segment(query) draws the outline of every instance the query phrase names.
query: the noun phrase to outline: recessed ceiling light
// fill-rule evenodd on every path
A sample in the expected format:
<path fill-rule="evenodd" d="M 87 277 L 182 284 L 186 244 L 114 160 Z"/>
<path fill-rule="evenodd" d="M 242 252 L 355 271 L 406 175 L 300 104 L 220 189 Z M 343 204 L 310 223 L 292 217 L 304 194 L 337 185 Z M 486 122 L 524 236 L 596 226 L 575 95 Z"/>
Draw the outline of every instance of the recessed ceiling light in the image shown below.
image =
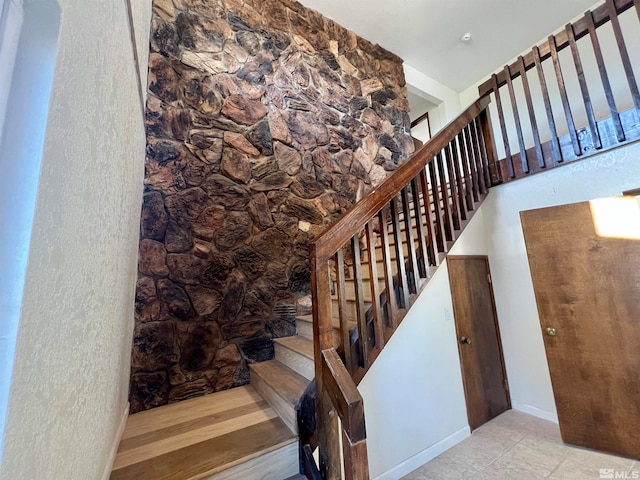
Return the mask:
<path fill-rule="evenodd" d="M 461 41 L 467 43 L 465 42 L 469 42 L 471 40 L 472 36 L 470 32 L 467 32 L 463 34 L 462 35 L 460 38 Z"/>

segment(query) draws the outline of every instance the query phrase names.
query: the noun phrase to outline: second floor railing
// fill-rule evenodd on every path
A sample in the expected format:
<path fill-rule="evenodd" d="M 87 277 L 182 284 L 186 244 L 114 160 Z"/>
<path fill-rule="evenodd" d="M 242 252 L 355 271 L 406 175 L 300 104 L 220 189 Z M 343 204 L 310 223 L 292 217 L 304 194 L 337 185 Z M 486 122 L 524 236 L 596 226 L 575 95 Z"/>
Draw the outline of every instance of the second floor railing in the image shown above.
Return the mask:
<path fill-rule="evenodd" d="M 494 126 L 500 138 L 497 142 L 500 152 L 500 179 L 506 182 L 577 160 L 640 138 L 640 94 L 634 72 L 640 65 L 636 44 L 630 49 L 626 39 L 637 41 L 640 0 L 606 0 L 604 4 L 586 13 L 577 22 L 568 24 L 560 31 L 493 75 L 479 87 L 480 97 L 492 96 L 497 119 Z"/>

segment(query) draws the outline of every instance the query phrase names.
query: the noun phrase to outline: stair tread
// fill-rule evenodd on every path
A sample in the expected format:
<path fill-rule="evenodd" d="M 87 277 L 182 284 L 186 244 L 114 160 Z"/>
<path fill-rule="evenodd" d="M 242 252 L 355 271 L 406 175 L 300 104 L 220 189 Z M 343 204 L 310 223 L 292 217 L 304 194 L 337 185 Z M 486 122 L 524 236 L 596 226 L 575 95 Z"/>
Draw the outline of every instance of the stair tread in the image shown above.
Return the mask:
<path fill-rule="evenodd" d="M 298 316 L 297 315 L 296 320 L 308 323 L 313 323 L 313 316 L 311 315 L 301 315 L 303 316 Z M 334 319 L 333 318 L 334 322 L 333 328 L 337 330 L 340 330 L 339 320 L 335 318 Z M 349 328 L 354 328 L 357 324 L 357 322 L 349 320 L 348 319 L 347 324 Z M 332 300 L 336 300 L 337 302 L 337 297 L 332 296 Z"/>
<path fill-rule="evenodd" d="M 312 360 L 314 359 L 313 342 L 306 338 L 298 336 L 292 336 L 279 338 L 274 339 L 274 342 L 298 353 Z"/>
<path fill-rule="evenodd" d="M 160 407 L 130 416 L 114 464 L 111 480 L 129 479 L 134 478 L 142 480 L 189 480 L 215 474 L 296 442 L 296 437 L 269 406 L 251 386 L 246 386 Z"/>
<path fill-rule="evenodd" d="M 250 366 L 251 371 L 259 376 L 284 399 L 293 406 L 297 405 L 305 390 L 309 383 L 305 378 L 277 360 L 268 361 L 252 364 Z"/>
<path fill-rule="evenodd" d="M 297 320 L 309 323 L 313 323 L 313 315 L 309 314 L 310 315 L 299 315 L 296 317 L 296 321 Z"/>

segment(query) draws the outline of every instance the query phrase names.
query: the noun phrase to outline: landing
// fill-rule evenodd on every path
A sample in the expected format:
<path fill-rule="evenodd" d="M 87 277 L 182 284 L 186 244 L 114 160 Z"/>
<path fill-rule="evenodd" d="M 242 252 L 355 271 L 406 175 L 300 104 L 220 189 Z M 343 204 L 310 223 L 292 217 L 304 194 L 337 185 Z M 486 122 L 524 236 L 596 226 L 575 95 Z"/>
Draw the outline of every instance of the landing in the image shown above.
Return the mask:
<path fill-rule="evenodd" d="M 273 410 L 251 386 L 233 389 L 141 412 L 130 416 L 125 429 L 114 465 L 111 480 L 129 479 L 150 480 L 181 480 L 237 478 L 249 478 L 252 470 L 263 470 L 266 466 L 256 464 L 267 456 L 269 463 L 288 462 L 291 457 L 297 462 L 297 439 L 284 424 Z M 282 449 L 295 451 L 294 456 L 282 453 Z"/>

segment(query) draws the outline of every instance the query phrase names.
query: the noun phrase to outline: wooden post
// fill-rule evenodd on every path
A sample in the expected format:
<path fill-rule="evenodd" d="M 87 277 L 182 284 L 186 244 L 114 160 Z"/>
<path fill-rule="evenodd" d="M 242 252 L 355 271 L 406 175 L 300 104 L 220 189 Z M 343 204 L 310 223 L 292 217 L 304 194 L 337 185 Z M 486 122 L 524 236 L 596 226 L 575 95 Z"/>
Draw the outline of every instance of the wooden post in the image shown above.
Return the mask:
<path fill-rule="evenodd" d="M 310 253 L 311 269 L 311 289 L 314 295 L 313 302 L 314 357 L 315 361 L 317 424 L 318 439 L 319 443 L 320 471 L 323 479 L 330 480 L 339 480 L 341 476 L 341 466 L 339 442 L 339 428 L 336 414 L 324 387 L 322 349 L 333 348 L 333 333 L 329 265 L 326 261 L 317 266 L 315 245 L 312 245 Z"/>

